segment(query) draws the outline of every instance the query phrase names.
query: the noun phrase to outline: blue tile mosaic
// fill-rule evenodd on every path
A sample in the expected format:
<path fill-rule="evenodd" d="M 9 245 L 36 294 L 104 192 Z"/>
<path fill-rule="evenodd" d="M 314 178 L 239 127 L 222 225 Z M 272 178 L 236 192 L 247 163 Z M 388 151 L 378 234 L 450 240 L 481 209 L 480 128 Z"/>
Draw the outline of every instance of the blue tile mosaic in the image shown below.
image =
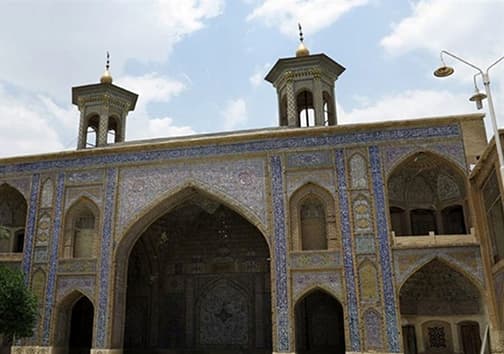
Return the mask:
<path fill-rule="evenodd" d="M 57 179 L 55 208 L 53 228 L 53 234 L 51 240 L 49 260 L 49 265 L 45 304 L 45 315 L 43 321 L 43 327 L 42 344 L 45 346 L 49 345 L 50 325 L 55 294 L 56 275 L 58 259 L 58 243 L 61 226 L 63 205 L 64 183 L 65 178 L 64 173 L 59 173 Z"/>
<path fill-rule="evenodd" d="M 117 169 L 113 168 L 109 168 L 107 171 L 105 198 L 105 205 L 103 225 L 103 231 L 101 245 L 101 261 L 99 271 L 99 288 L 98 309 L 97 330 L 95 348 L 105 348 L 106 340 L 108 313 L 107 301 L 108 301 L 111 248 L 112 230 L 114 206 L 117 175 Z"/>
<path fill-rule="evenodd" d="M 343 260 L 345 272 L 345 276 L 347 295 L 350 338 L 350 345 L 351 351 L 357 352 L 361 349 L 359 327 L 359 318 L 355 282 L 354 265 L 352 249 L 352 243 L 350 225 L 350 215 L 345 168 L 344 150 L 337 150 L 335 158 L 338 186 L 338 191 L 340 215 L 340 221 L 343 246 Z"/>
<path fill-rule="evenodd" d="M 400 342 L 397 317 L 393 279 L 389 239 L 389 234 L 386 216 L 386 210 L 384 188 L 379 151 L 378 146 L 370 146 L 369 151 L 373 189 L 376 205 L 375 209 L 378 238 L 379 257 L 382 269 L 385 313 L 385 321 L 389 350 L 389 352 L 400 352 Z"/>
<path fill-rule="evenodd" d="M 317 167 L 328 167 L 332 166 L 331 154 L 330 151 L 312 151 L 308 152 L 291 153 L 286 156 L 286 168 L 294 168 Z"/>
<path fill-rule="evenodd" d="M 23 257 L 22 269 L 25 276 L 25 283 L 28 284 L 29 282 L 29 276 L 32 260 L 32 254 L 34 239 L 34 233 L 35 229 L 36 219 L 38 200 L 38 195 L 40 180 L 40 174 L 35 174 L 32 178 L 32 182 L 31 189 L 29 205 L 27 219 L 27 223 L 25 235 L 25 243 Z"/>
<path fill-rule="evenodd" d="M 336 134 L 323 136 L 285 138 L 283 139 L 275 138 L 252 141 L 245 143 L 223 144 L 217 144 L 194 147 L 124 153 L 116 153 L 98 156 L 91 156 L 15 164 L 8 164 L 0 166 L 0 175 L 5 174 L 59 169 L 78 168 L 93 166 L 103 166 L 113 164 L 118 164 L 199 157 L 206 156 L 271 151 L 280 149 L 289 149 L 301 147 L 306 148 L 324 146 L 337 146 L 384 142 L 389 141 L 420 139 L 440 137 L 459 137 L 461 133 L 458 123 L 432 127 L 410 127 Z"/>
<path fill-rule="evenodd" d="M 275 243 L 274 241 L 275 261 L 276 285 L 277 331 L 277 352 L 290 352 L 289 327 L 289 310 L 287 284 L 287 251 L 284 206 L 284 193 L 281 157 L 277 156 L 271 156 L 272 193 Z"/>

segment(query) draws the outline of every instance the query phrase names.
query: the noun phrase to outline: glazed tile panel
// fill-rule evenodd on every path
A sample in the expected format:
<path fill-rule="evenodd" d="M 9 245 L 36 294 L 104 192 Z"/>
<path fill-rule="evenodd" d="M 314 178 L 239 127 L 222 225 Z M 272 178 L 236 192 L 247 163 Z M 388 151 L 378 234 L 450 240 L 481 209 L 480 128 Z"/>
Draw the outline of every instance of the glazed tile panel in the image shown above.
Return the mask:
<path fill-rule="evenodd" d="M 398 323 L 395 299 L 391 258 L 388 226 L 386 216 L 385 194 L 382 173 L 382 167 L 380 161 L 380 152 L 377 146 L 370 146 L 369 151 L 373 189 L 375 200 L 375 216 L 378 233 L 378 238 L 379 258 L 382 270 L 382 278 L 384 297 L 386 330 L 389 349 L 390 352 L 400 352 L 400 345 Z"/>
<path fill-rule="evenodd" d="M 98 311 L 97 325 L 96 348 L 105 348 L 105 343 L 107 330 L 108 310 L 108 297 L 109 287 L 111 254 L 112 246 L 112 232 L 115 196 L 117 173 L 117 169 L 111 168 L 107 170 L 106 188 L 104 217 L 103 222 L 103 230 L 101 246 L 101 250 L 99 274 L 99 288 Z"/>
<path fill-rule="evenodd" d="M 233 160 L 225 162 L 215 162 L 186 164 L 180 163 L 165 167 L 130 168 L 122 170 L 120 177 L 119 215 L 117 223 L 117 235 L 122 235 L 129 222 L 136 215 L 153 204 L 160 202 L 159 198 L 166 197 L 191 182 L 196 186 L 201 186 L 206 191 L 231 198 L 246 209 L 266 226 L 264 159 L 251 159 L 249 160 Z"/>
<path fill-rule="evenodd" d="M 350 227 L 350 215 L 345 168 L 344 154 L 343 150 L 337 150 L 335 159 L 338 182 L 338 190 L 340 214 L 340 221 L 343 246 L 343 258 L 347 295 L 348 312 L 350 332 L 350 350 L 356 352 L 360 351 L 359 317 L 356 292 L 354 265 L 352 246 L 352 237 Z"/>
<path fill-rule="evenodd" d="M 43 322 L 43 327 L 42 344 L 45 346 L 49 345 L 49 338 L 51 325 L 50 323 L 55 295 L 56 274 L 58 261 L 58 243 L 61 226 L 63 205 L 64 183 L 64 173 L 60 173 L 57 178 L 56 193 L 56 201 L 55 206 L 53 234 L 52 234 L 50 246 L 49 265 L 49 270 L 45 303 L 45 316 Z"/>
<path fill-rule="evenodd" d="M 38 193 L 40 181 L 40 174 L 35 174 L 32 179 L 32 184 L 30 197 L 29 202 L 27 220 L 27 226 L 25 234 L 25 243 L 22 266 L 23 272 L 25 276 L 25 281 L 27 285 L 29 280 L 30 279 L 29 274 L 31 266 L 32 258 L 32 252 L 33 248 L 35 227 L 36 219 L 36 215 L 38 200 Z"/>
<path fill-rule="evenodd" d="M 272 189 L 273 214 L 274 220 L 274 245 L 275 259 L 276 291 L 277 351 L 280 352 L 290 352 L 289 327 L 289 317 L 287 281 L 287 248 L 285 222 L 284 193 L 283 179 L 281 158 L 278 156 L 271 156 Z"/>

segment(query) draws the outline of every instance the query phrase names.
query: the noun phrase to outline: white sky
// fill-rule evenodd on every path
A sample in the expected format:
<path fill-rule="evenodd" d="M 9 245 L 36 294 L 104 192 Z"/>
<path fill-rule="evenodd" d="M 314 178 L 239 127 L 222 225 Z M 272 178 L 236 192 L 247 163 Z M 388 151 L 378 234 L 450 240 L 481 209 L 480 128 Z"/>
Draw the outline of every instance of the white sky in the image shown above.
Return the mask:
<path fill-rule="evenodd" d="M 297 22 L 303 23 L 306 44 L 313 54 L 323 52 L 347 68 L 338 81 L 336 98 L 340 123 L 378 121 L 475 112 L 475 106 L 466 99 L 473 93 L 472 70 L 448 58 L 447 63 L 455 67 L 457 74 L 443 80 L 432 77 L 432 72 L 439 64 L 439 50 L 447 49 L 484 68 L 504 53 L 504 0 L 432 0 L 410 1 L 371 0 L 256 0 L 88 1 L 0 0 L 0 156 L 38 153 L 75 148 L 79 116 L 76 108 L 71 105 L 70 90 L 72 86 L 97 83 L 103 71 L 106 51 L 110 51 L 114 83 L 140 95 L 136 110 L 128 117 L 127 140 L 264 127 L 277 126 L 276 90 L 262 79 L 278 58 L 292 56 L 297 46 Z M 504 126 L 503 62 L 491 71 L 492 86 L 499 123 Z"/>

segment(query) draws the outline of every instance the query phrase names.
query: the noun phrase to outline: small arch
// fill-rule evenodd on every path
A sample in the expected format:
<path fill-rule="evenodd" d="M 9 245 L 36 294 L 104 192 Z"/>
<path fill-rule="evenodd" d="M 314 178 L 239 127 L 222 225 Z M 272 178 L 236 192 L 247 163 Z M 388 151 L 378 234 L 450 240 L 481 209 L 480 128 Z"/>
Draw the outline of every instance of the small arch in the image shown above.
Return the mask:
<path fill-rule="evenodd" d="M 324 188 L 312 183 L 307 183 L 296 190 L 292 195 L 289 202 L 291 232 L 292 236 L 292 250 L 314 250 L 333 249 L 337 247 L 337 234 L 335 218 L 335 207 L 334 199 L 330 193 Z"/>
<path fill-rule="evenodd" d="M 313 95 L 311 91 L 305 89 L 298 93 L 296 97 L 297 116 L 298 126 L 301 127 L 311 127 L 315 126 L 315 111 L 314 104 Z"/>
<path fill-rule="evenodd" d="M 359 275 L 360 295 L 361 301 L 366 302 L 372 302 L 376 301 L 379 293 L 378 282 L 378 276 L 377 269 L 374 263 L 366 259 L 359 266 Z"/>
<path fill-rule="evenodd" d="M 87 198 L 82 197 L 71 206 L 65 216 L 64 238 L 62 248 L 62 254 L 63 258 L 95 258 L 98 247 L 98 239 L 99 209 L 94 202 Z"/>
<path fill-rule="evenodd" d="M 88 115 L 85 120 L 85 128 L 83 133 L 85 134 L 84 139 L 86 148 L 93 147 L 97 146 L 98 141 L 98 137 L 99 125 L 100 118 L 99 114 L 93 112 Z"/>
<path fill-rule="evenodd" d="M 121 137 L 120 130 L 121 128 L 120 123 L 120 118 L 115 115 L 111 115 L 108 120 L 107 137 L 107 143 L 109 144 L 116 143 L 121 141 Z"/>
<path fill-rule="evenodd" d="M 54 186 L 52 181 L 51 178 L 47 178 L 43 183 L 42 185 L 41 194 L 41 207 L 44 208 L 48 208 L 52 207 L 54 190 Z"/>
<path fill-rule="evenodd" d="M 351 189 L 368 189 L 368 181 L 367 162 L 365 158 L 360 153 L 356 153 L 351 156 L 349 161 L 350 171 Z"/>
<path fill-rule="evenodd" d="M 1 229 L 0 238 L 0 253 L 21 252 L 23 251 L 24 241 L 24 233 L 27 216 L 27 202 L 23 195 L 15 188 L 6 183 L 0 185 L 0 225 Z"/>
<path fill-rule="evenodd" d="M 330 293 L 318 287 L 317 287 L 308 292 L 297 301 L 294 307 L 295 323 L 295 333 L 296 353 L 328 352 L 341 354 L 345 353 L 344 311 L 340 301 Z"/>

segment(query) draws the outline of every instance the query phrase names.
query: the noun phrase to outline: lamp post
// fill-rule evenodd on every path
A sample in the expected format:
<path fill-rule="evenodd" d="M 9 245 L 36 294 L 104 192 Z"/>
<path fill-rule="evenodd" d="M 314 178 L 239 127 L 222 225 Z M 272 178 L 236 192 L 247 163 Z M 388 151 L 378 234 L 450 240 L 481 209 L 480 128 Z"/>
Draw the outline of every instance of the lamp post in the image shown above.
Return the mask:
<path fill-rule="evenodd" d="M 504 56 L 499 58 L 484 71 L 478 67 L 454 54 L 444 50 L 440 51 L 440 58 L 443 65 L 434 71 L 434 76 L 442 78 L 442 77 L 446 77 L 454 73 L 454 69 L 451 67 L 446 65 L 443 58 L 443 55 L 447 55 L 471 67 L 478 71 L 473 77 L 475 92 L 468 100 L 473 101 L 476 103 L 478 109 L 482 109 L 482 100 L 488 97 L 488 107 L 493 129 L 499 165 L 501 180 L 501 184 L 504 184 L 504 158 L 496 117 L 492 96 L 490 88 L 489 70 L 503 60 L 504 60 Z M 485 89 L 485 93 L 480 92 L 476 83 L 476 76 L 481 75 Z"/>

